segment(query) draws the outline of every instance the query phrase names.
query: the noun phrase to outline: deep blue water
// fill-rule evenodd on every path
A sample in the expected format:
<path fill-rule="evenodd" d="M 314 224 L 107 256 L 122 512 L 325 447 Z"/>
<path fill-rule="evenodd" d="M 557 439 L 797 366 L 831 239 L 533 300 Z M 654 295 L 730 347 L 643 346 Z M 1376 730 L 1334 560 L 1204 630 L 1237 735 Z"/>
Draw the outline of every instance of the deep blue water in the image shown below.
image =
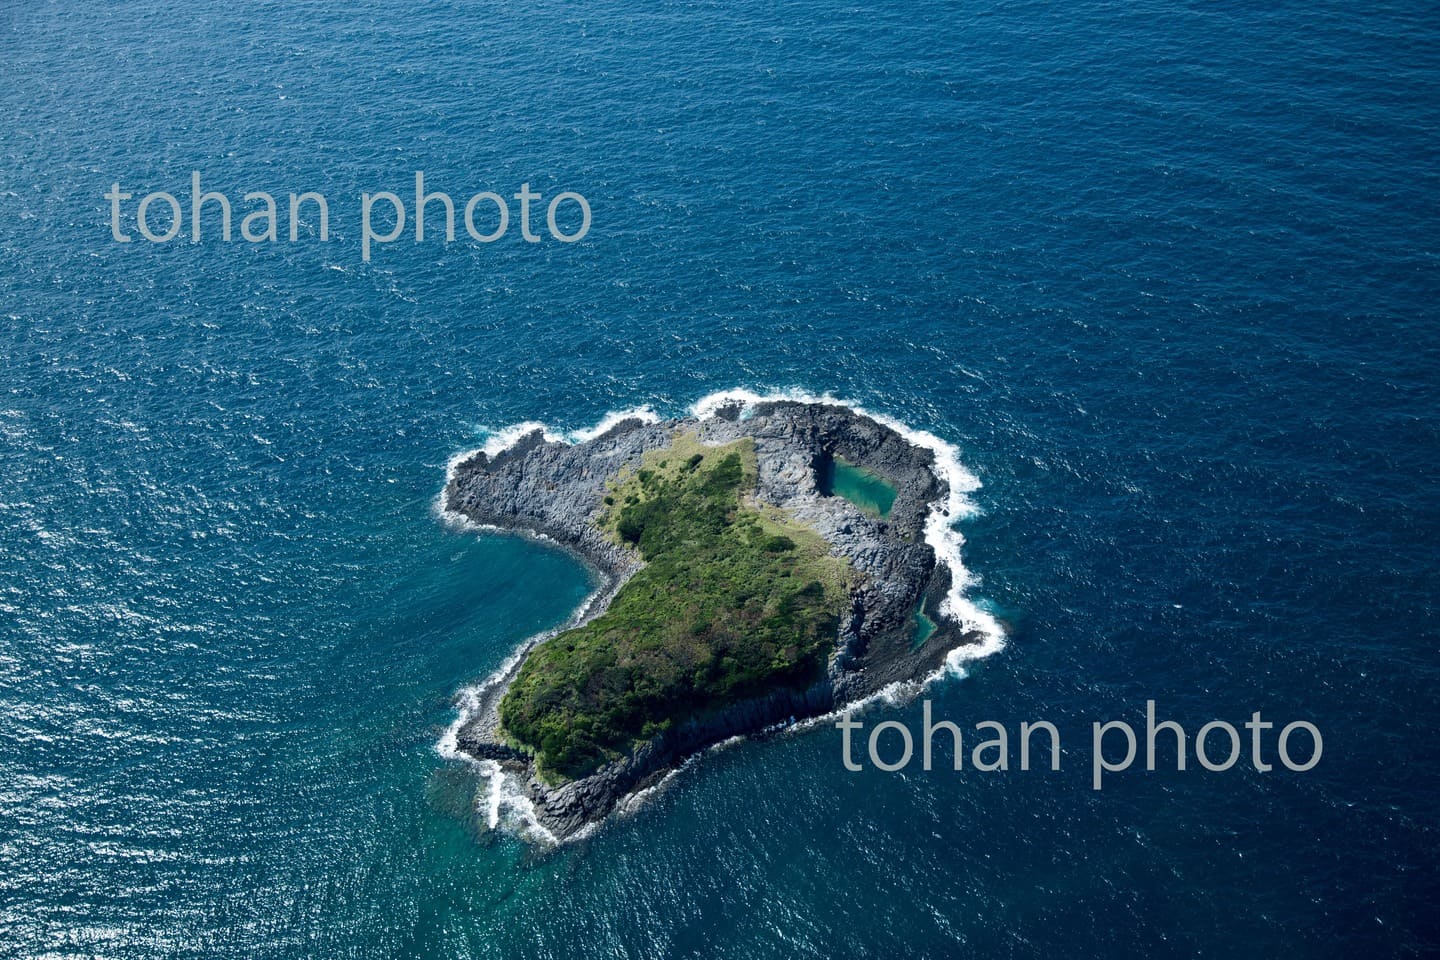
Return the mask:
<path fill-rule="evenodd" d="M 0 956 L 271 957 L 1418 956 L 1438 949 L 1435 545 L 1438 541 L 1440 17 L 1429 3 L 820 2 L 539 3 L 59 2 L 0 11 Z M 432 512 L 447 459 L 504 424 L 531 418 L 574 429 L 637 403 L 675 414 L 714 389 L 826 390 L 950 439 L 984 485 L 963 528 L 979 594 L 1011 625 L 1007 649 L 930 692 L 936 714 L 962 723 L 1050 719 L 1066 734 L 1062 771 L 845 773 L 832 727 L 711 755 L 642 810 L 581 844 L 547 853 L 484 829 L 475 774 L 435 753 L 458 691 L 495 667 L 524 637 L 563 621 L 590 588 L 575 561 L 530 542 L 448 531 Z M 595 209 L 592 233 L 578 244 L 396 242 L 361 262 L 356 196 L 406 188 L 417 169 L 448 193 L 580 190 Z M 1141 716 L 1147 697 L 1192 731 L 1211 718 L 1314 721 L 1326 737 L 1322 762 L 1311 772 L 1128 772 L 1090 789 L 1089 722 Z M 331 242 L 114 244 L 105 189 L 186 193 L 192 168 L 226 192 L 323 190 L 334 206 Z M 919 703 L 865 714 L 919 724 Z"/>

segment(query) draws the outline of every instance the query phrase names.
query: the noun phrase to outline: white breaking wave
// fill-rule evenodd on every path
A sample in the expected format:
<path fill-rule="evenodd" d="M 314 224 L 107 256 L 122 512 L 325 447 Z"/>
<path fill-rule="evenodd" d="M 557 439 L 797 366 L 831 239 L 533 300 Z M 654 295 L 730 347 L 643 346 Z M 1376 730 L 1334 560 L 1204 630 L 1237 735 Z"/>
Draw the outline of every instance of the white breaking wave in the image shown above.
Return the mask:
<path fill-rule="evenodd" d="M 997 619 L 977 604 L 968 593 L 978 582 L 962 561 L 963 537 L 955 524 L 978 511 L 969 495 L 981 487 L 979 479 L 960 462 L 958 448 L 928 431 L 915 429 L 892 417 L 836 397 L 792 390 L 764 393 L 738 388 L 711 393 L 692 404 L 688 413 L 700 420 L 715 418 L 720 410 L 739 406 L 741 419 L 750 415 L 757 404 L 778 401 L 824 404 L 848 409 L 889 427 L 912 445 L 929 450 L 934 456 L 934 470 L 947 485 L 948 495 L 931 504 L 925 527 L 925 540 L 951 574 L 951 587 L 936 612 L 982 639 L 950 650 L 939 669 L 919 681 L 895 681 L 868 697 L 821 716 L 776 726 L 791 730 L 810 729 L 881 701 L 897 705 L 911 700 L 934 682 L 968 676 L 967 665 L 999 652 L 1005 645 L 1005 632 Z M 495 672 L 478 684 L 462 689 L 456 697 L 457 716 L 434 747 L 443 758 L 465 760 L 475 765 L 488 784 L 484 800 L 487 826 L 493 830 L 508 822 L 529 838 L 552 844 L 559 841 L 538 819 L 532 801 L 512 785 L 498 762 L 472 759 L 458 749 L 458 734 L 480 705 L 480 694 L 501 681 L 535 645 L 579 623 L 607 588 L 602 588 L 589 595 L 565 625 L 523 643 Z M 479 451 L 494 457 L 538 429 L 548 442 L 582 443 L 601 435 L 628 418 L 656 424 L 661 418 L 650 406 L 644 406 L 608 413 L 593 427 L 564 431 L 538 421 L 527 421 L 488 431 L 483 446 L 456 454 L 446 464 L 445 489 L 460 465 Z M 699 753 L 665 775 L 660 782 L 623 800 L 616 811 L 622 816 L 633 812 L 699 758 Z M 494 526 L 478 524 L 445 507 L 443 488 L 435 503 L 437 513 L 445 523 L 467 530 L 498 530 Z M 598 826 L 593 823 L 566 841 L 588 837 Z"/>
<path fill-rule="evenodd" d="M 566 435 L 566 439 L 571 442 L 585 442 L 600 436 L 625 420 L 635 419 L 650 425 L 660 420 L 659 416 L 650 406 L 641 406 L 606 414 L 593 428 L 573 431 Z"/>
<path fill-rule="evenodd" d="M 565 624 L 531 638 L 521 645 L 491 674 L 479 683 L 462 689 L 456 696 L 457 716 L 436 743 L 435 750 L 443 759 L 463 761 L 475 766 L 487 785 L 484 801 L 487 825 L 490 830 L 498 829 L 503 822 L 511 823 L 523 836 L 549 844 L 559 843 L 558 838 L 539 821 L 532 800 L 521 791 L 509 785 L 509 778 L 497 761 L 473 758 L 459 749 L 458 738 L 463 727 L 480 708 L 482 694 L 502 681 L 536 645 L 580 623 L 608 588 L 602 587 L 587 596 Z M 577 840 L 593 831 L 587 829 L 567 839 Z M 471 525 L 477 529 L 495 529 L 499 528 Z"/>

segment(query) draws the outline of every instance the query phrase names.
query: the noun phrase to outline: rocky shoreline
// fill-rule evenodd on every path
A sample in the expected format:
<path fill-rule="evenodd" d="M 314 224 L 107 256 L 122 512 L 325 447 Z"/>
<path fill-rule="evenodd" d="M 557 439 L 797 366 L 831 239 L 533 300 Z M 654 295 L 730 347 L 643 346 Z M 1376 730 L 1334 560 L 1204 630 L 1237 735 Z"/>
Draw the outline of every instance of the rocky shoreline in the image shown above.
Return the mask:
<path fill-rule="evenodd" d="M 893 429 L 848 408 L 831 404 L 772 401 L 720 407 L 713 416 L 650 423 L 627 418 L 591 440 L 574 444 L 546 440 L 538 429 L 492 457 L 481 451 L 455 465 L 443 494 L 444 509 L 478 524 L 542 535 L 577 553 L 600 575 L 602 586 L 579 622 L 599 615 L 641 562 L 637 554 L 611 540 L 597 524 L 609 480 L 648 451 L 668 447 L 676 432 L 696 433 L 703 443 L 721 445 L 748 436 L 754 441 L 759 472 L 755 500 L 778 507 L 817 531 L 859 573 L 825 675 L 806 690 L 785 689 L 731 704 L 681 725 L 582 778 L 553 786 L 537 777 L 530 757 L 506 743 L 500 734 L 498 707 L 530 646 L 482 686 L 456 737 L 457 749 L 470 758 L 496 762 L 533 806 L 536 822 L 560 841 L 603 821 L 626 797 L 657 783 L 689 757 L 730 737 L 750 735 L 792 720 L 818 716 L 863 699 L 897 682 L 920 680 L 936 671 L 952 648 L 981 639 L 936 615 L 937 629 L 920 644 L 914 644 L 916 609 L 939 610 L 950 587 L 950 572 L 923 537 L 932 508 L 949 493 L 929 450 L 912 444 Z M 885 519 L 866 513 L 840 496 L 826 496 L 818 484 L 828 461 L 837 457 L 879 475 L 897 490 L 894 503 Z"/>

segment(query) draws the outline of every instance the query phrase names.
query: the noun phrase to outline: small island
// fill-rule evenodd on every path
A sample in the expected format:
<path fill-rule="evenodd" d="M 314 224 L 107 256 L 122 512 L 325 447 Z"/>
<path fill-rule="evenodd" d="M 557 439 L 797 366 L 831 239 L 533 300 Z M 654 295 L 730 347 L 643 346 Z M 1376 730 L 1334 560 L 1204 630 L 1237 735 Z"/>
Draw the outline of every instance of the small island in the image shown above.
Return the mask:
<path fill-rule="evenodd" d="M 721 406 L 711 415 L 658 422 L 627 418 L 583 443 L 551 441 L 538 429 L 493 455 L 477 452 L 455 465 L 443 494 L 444 509 L 475 524 L 543 536 L 579 554 L 603 584 L 597 596 L 570 626 L 532 641 L 481 687 L 456 731 L 455 749 L 513 780 L 542 831 L 562 841 L 593 828 L 627 798 L 656 784 L 688 758 L 734 736 L 756 735 L 860 701 L 896 683 L 921 680 L 941 667 L 949 650 L 980 639 L 938 614 L 951 584 L 951 573 L 925 539 L 927 521 L 949 493 L 930 451 L 864 414 L 835 404 L 771 401 Z"/>

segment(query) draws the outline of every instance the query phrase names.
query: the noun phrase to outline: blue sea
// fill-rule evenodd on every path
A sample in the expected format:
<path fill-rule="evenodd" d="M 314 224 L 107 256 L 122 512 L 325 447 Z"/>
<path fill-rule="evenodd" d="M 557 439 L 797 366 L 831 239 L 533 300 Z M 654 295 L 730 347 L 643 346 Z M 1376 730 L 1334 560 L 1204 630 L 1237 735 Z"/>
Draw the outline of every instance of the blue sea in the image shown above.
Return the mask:
<path fill-rule="evenodd" d="M 309 0 L 37 0 L 0 11 L 0 957 L 720 957 L 1420 957 L 1440 952 L 1436 550 L 1440 537 L 1440 16 L 1432 3 L 919 0 L 895 4 L 735 0 L 323 4 Z M 728 389 L 832 395 L 946 440 L 981 484 L 959 525 L 971 599 L 1005 625 L 1004 649 L 925 689 L 935 716 L 958 723 L 1052 721 L 1064 737 L 1061 770 L 953 771 L 943 744 L 935 769 L 845 771 L 839 731 L 829 724 L 708 754 L 629 815 L 581 842 L 550 848 L 487 825 L 484 778 L 437 748 L 463 695 L 533 634 L 563 624 L 595 586 L 583 565 L 542 542 L 454 529 L 435 510 L 449 459 L 526 419 L 573 431 L 637 405 L 667 417 Z M 1139 765 L 1091 788 L 1091 723 L 1121 718 L 1143 729 L 1146 701 L 1193 733 L 1209 720 L 1277 722 L 1308 721 L 1323 732 L 1323 758 L 1309 771 L 1226 769 Z M 360 194 L 413 195 L 414 172 L 450 195 L 580 192 L 594 217 L 581 242 L 471 241 L 405 236 L 361 258 Z M 282 198 L 277 243 L 221 242 L 212 210 L 203 242 L 113 241 L 106 191 L 152 192 L 188 199 L 192 170 L 237 204 L 251 190 Z M 310 214 L 289 243 L 284 197 L 307 190 L 330 199 L 329 240 Z M 918 700 L 870 705 L 856 719 L 921 724 Z"/>

